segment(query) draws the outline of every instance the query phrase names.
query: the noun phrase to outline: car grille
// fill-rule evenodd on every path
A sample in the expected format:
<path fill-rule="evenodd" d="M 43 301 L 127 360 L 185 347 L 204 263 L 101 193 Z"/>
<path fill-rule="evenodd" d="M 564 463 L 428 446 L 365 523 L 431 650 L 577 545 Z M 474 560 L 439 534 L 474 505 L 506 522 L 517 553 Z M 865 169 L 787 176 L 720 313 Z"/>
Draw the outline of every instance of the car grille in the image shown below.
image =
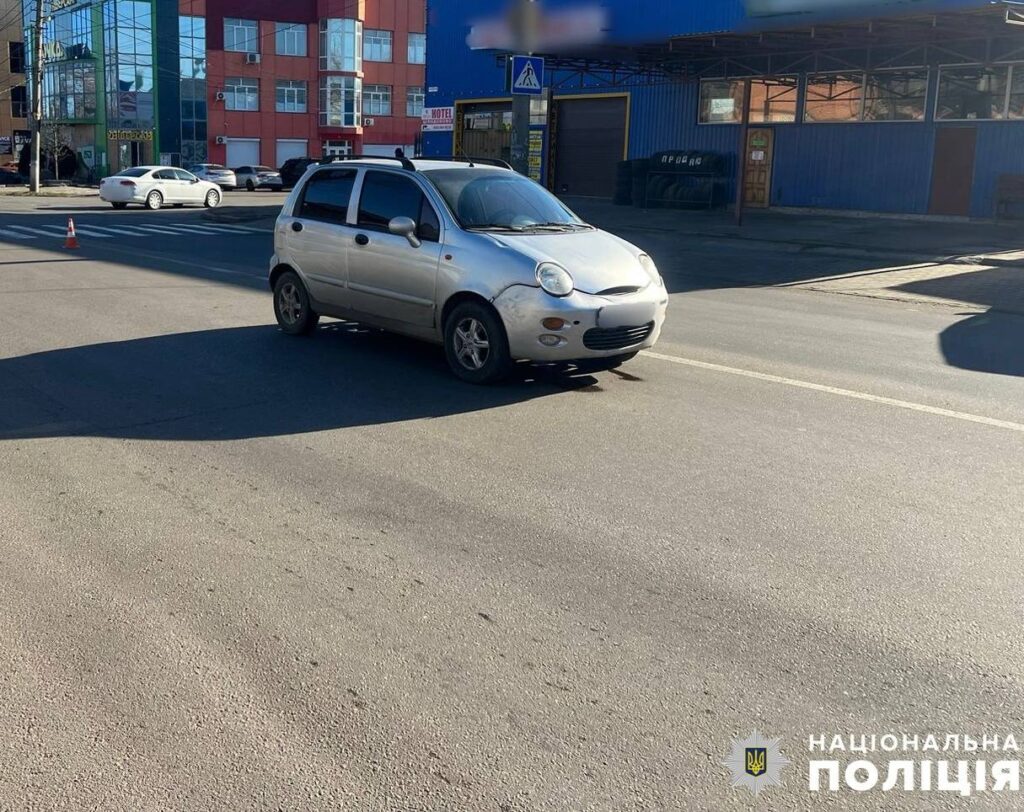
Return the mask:
<path fill-rule="evenodd" d="M 595 328 L 585 331 L 583 338 L 584 347 L 591 350 L 604 351 L 622 349 L 642 343 L 649 337 L 655 327 L 654 322 L 650 322 L 646 325 L 633 327 L 601 328 Z"/>

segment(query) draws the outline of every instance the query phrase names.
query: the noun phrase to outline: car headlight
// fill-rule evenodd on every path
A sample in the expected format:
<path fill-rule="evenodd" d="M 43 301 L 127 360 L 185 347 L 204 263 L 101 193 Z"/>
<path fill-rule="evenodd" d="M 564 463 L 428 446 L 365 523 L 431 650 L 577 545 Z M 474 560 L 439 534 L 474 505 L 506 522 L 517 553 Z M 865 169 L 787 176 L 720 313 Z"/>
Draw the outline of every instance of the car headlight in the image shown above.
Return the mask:
<path fill-rule="evenodd" d="M 655 263 L 649 255 L 641 254 L 638 259 L 641 265 L 651 278 L 656 286 L 663 287 L 664 283 Z"/>
<path fill-rule="evenodd" d="M 563 268 L 552 263 L 542 263 L 537 267 L 536 276 L 542 289 L 550 295 L 558 297 L 566 297 L 574 291 L 574 282 L 570 274 Z"/>

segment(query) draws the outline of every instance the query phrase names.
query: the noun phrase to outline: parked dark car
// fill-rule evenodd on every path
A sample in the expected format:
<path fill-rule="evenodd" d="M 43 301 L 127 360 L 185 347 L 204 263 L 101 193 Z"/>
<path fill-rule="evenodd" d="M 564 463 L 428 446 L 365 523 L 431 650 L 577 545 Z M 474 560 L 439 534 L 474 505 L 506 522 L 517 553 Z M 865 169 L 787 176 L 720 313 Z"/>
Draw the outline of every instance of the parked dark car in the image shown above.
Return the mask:
<path fill-rule="evenodd" d="M 304 174 L 306 170 L 311 164 L 318 163 L 318 159 L 307 157 L 301 158 L 294 158 L 287 160 L 279 170 L 284 189 L 290 189 L 294 187 Z"/>
<path fill-rule="evenodd" d="M 0 186 L 13 186 L 26 185 L 27 181 L 24 177 L 14 171 L 2 168 L 0 168 Z"/>

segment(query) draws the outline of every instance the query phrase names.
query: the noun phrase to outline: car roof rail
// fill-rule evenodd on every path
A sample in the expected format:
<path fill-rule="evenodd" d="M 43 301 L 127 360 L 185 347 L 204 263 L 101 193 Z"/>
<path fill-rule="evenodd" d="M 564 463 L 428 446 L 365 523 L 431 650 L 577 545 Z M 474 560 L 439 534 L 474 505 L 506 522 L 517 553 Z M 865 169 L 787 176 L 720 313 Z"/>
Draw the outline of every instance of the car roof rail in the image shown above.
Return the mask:
<path fill-rule="evenodd" d="M 463 155 L 461 156 L 422 156 L 421 160 L 429 160 L 459 162 L 465 162 L 471 165 L 479 164 L 512 170 L 511 164 L 501 159 L 481 157 L 476 157 Z"/>
<path fill-rule="evenodd" d="M 401 163 L 402 167 L 407 170 L 413 172 L 417 171 L 415 165 L 406 157 L 381 156 L 377 155 L 346 155 L 342 156 L 334 156 L 326 157 L 320 160 L 318 164 L 327 165 L 337 162 L 341 162 L 359 160 L 388 160 Z"/>

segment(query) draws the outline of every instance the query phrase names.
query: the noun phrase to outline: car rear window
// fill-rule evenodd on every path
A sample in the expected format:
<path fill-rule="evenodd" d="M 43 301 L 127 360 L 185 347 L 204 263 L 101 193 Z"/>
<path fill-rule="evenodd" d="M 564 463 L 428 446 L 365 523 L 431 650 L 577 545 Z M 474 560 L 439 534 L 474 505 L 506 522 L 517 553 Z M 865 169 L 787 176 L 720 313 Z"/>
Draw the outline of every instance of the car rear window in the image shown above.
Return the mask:
<path fill-rule="evenodd" d="M 147 174 L 150 170 L 143 167 L 134 167 L 132 168 L 126 169 L 118 173 L 117 176 L 130 177 L 141 177 Z"/>

